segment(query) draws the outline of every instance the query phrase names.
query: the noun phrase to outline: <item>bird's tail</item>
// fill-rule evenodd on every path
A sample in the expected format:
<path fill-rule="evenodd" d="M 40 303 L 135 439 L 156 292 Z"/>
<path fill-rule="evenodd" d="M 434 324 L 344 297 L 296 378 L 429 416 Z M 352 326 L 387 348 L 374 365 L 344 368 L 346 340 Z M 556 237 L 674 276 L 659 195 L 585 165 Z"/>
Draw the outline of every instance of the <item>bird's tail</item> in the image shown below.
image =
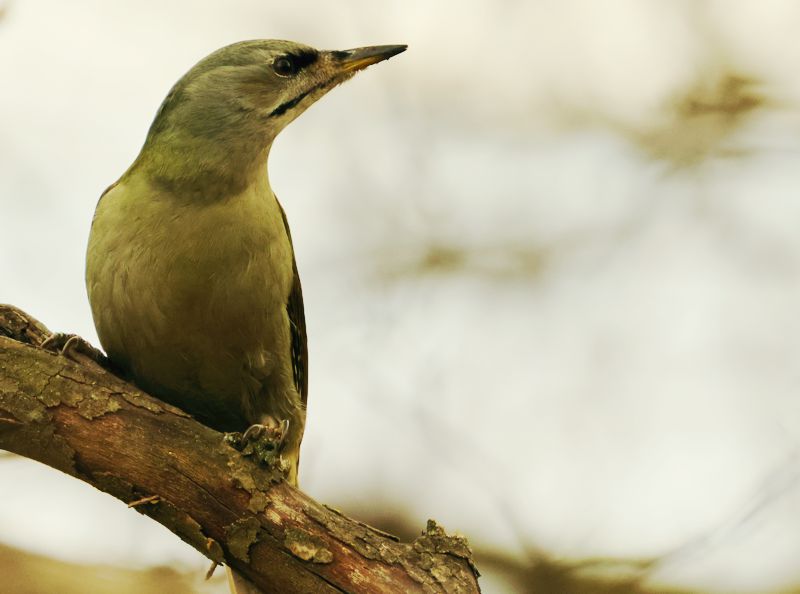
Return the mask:
<path fill-rule="evenodd" d="M 263 594 L 263 592 L 257 588 L 250 582 L 240 575 L 234 572 L 230 567 L 226 567 L 226 571 L 228 579 L 228 583 L 231 594 Z"/>

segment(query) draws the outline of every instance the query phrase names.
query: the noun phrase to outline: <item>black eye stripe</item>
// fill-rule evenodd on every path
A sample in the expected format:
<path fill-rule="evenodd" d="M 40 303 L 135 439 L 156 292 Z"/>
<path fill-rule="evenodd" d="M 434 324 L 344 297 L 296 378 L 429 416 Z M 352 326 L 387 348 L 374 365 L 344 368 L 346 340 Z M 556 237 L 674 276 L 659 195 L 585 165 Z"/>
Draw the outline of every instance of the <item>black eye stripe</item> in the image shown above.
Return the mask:
<path fill-rule="evenodd" d="M 298 70 L 302 69 L 314 63 L 318 60 L 319 56 L 318 52 L 313 50 L 307 50 L 299 52 L 287 54 L 290 57 Z"/>
<path fill-rule="evenodd" d="M 273 68 L 278 75 L 286 77 L 293 76 L 306 67 L 314 63 L 318 60 L 319 56 L 318 52 L 310 49 L 305 51 L 290 53 L 276 57 L 273 63 Z"/>

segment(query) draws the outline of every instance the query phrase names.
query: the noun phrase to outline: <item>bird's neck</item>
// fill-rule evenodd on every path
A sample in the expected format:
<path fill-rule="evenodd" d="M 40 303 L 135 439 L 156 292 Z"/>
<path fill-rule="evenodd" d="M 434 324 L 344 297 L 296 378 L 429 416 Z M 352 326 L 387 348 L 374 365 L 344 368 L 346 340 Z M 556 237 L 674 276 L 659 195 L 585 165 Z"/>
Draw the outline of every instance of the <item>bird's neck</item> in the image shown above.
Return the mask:
<path fill-rule="evenodd" d="M 135 163 L 131 166 L 130 173 L 145 174 L 153 184 L 177 198 L 199 202 L 215 201 L 238 195 L 254 183 L 267 183 L 267 160 L 272 143 L 264 145 L 262 139 L 215 139 L 173 136 L 145 144 Z"/>

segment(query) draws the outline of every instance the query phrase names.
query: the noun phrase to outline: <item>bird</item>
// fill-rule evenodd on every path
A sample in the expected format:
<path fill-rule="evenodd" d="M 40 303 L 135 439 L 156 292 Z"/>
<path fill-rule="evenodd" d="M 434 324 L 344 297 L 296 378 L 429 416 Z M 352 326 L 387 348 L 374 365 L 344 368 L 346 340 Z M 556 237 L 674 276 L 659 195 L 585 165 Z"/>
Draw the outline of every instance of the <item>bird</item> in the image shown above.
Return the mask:
<path fill-rule="evenodd" d="M 403 52 L 407 45 L 387 45 L 328 51 L 285 40 L 251 40 L 228 45 L 205 57 L 180 78 L 160 105 L 139 154 L 123 175 L 100 196 L 92 222 L 86 257 L 86 285 L 96 332 L 112 366 L 143 390 L 186 411 L 212 429 L 237 435 L 236 446 L 266 460 L 283 466 L 288 482 L 296 486 L 308 395 L 308 346 L 302 291 L 287 217 L 269 183 L 267 161 L 276 136 L 318 99 L 362 69 Z"/>

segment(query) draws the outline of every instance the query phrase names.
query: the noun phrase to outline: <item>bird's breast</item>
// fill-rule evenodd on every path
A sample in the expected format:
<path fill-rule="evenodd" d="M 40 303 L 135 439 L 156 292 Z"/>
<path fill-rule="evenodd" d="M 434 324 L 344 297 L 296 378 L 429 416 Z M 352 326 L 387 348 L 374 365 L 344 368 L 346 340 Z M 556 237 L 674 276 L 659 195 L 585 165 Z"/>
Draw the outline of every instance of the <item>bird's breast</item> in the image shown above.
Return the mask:
<path fill-rule="evenodd" d="M 134 182 L 115 187 L 101 201 L 95 214 L 87 258 L 87 285 L 98 334 L 109 356 L 121 362 L 144 387 L 192 411 L 192 403 L 199 401 L 213 410 L 206 415 L 238 414 L 236 409 L 252 383 L 253 369 L 260 378 L 266 376 L 289 351 L 289 331 L 285 308 L 293 277 L 293 252 L 278 205 L 269 188 L 247 190 L 243 194 L 204 204 L 181 203 Z"/>

